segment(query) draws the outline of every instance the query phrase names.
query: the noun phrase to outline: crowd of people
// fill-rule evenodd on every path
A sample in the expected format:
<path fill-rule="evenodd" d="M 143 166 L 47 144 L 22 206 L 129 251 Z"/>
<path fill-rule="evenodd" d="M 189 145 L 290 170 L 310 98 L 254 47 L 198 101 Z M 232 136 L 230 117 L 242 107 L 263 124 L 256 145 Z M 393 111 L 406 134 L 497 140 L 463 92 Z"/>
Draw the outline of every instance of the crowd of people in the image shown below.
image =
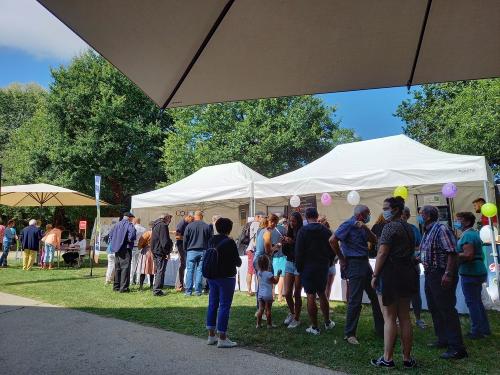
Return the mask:
<path fill-rule="evenodd" d="M 304 215 L 293 211 L 289 218 L 280 218 L 276 215 L 257 212 L 253 220 L 245 226 L 237 241 L 230 237 L 233 227 L 231 219 L 215 215 L 210 224 L 205 222 L 201 211 L 183 217 L 175 229 L 175 241 L 180 260 L 176 289 L 189 297 L 209 293 L 206 327 L 208 331 L 208 344 L 226 348 L 238 345 L 227 336 L 230 312 L 236 283 L 237 267 L 241 266 L 240 252 L 245 249 L 248 260 L 247 285 L 249 295 L 256 298 L 256 328 L 277 328 L 272 313 L 276 293 L 279 302 L 284 297 L 289 311 L 283 323 L 289 329 L 297 329 L 302 323 L 302 289 L 306 295 L 306 309 L 310 324 L 305 330 L 315 336 L 334 328 L 329 301 L 337 262 L 347 286 L 347 305 L 343 339 L 350 345 L 359 345 L 361 339 L 357 331 L 361 313 L 363 294 L 367 295 L 370 301 L 375 333 L 384 339 L 383 355 L 370 361 L 376 367 L 395 368 L 394 349 L 398 331 L 401 337 L 404 368 L 416 367 L 416 362 L 412 355 L 413 337 L 410 313 L 412 306 L 417 326 L 424 330 L 427 324 L 421 319 L 420 270 L 423 265 L 425 280 L 425 293 L 436 337 L 430 346 L 446 350 L 439 356 L 444 359 L 461 359 L 467 357 L 459 316 L 456 307 L 456 288 L 460 280 L 470 314 L 471 328 L 466 336 L 470 339 L 480 339 L 491 334 L 488 318 L 481 298 L 482 287 L 487 275 L 481 241 L 476 227 L 476 216 L 471 212 L 457 212 L 452 228 L 439 221 L 439 210 L 433 206 L 424 206 L 418 211 L 417 220 L 423 233 L 417 226 L 408 223 L 411 213 L 401 197 L 390 197 L 383 202 L 383 209 L 374 226 L 370 229 L 371 211 L 365 204 L 355 206 L 351 217 L 332 230 L 325 216 L 320 216 L 316 208 L 306 208 Z M 168 229 L 173 217 L 168 214 L 162 215 L 146 227 L 128 211 L 105 238 L 108 244 L 108 266 L 105 283 L 112 283 L 115 291 L 122 293 L 130 292 L 130 283 L 137 283 L 142 291 L 147 276 L 154 296 L 162 296 L 166 267 L 174 246 Z M 23 269 L 30 270 L 36 260 L 41 241 L 43 250 L 38 260 L 43 268 L 52 269 L 55 250 L 61 246 L 61 227 L 48 227 L 43 232 L 34 220 L 17 236 L 14 220 L 9 220 L 6 227 L 0 224 L 3 246 L 0 265 L 6 266 L 8 253 L 14 240 L 19 240 L 23 251 Z M 375 256 L 377 261 L 373 270 L 368 258 Z M 205 275 L 207 267 L 213 267 L 209 278 Z M 323 319 L 320 325 L 318 318 L 319 310 Z"/>
<path fill-rule="evenodd" d="M 5 268 L 8 267 L 8 254 L 14 249 L 22 250 L 22 265 L 23 270 L 28 271 L 32 269 L 34 265 L 38 265 L 42 269 L 53 269 L 55 260 L 55 252 L 61 249 L 63 242 L 65 243 L 67 252 L 63 255 L 64 260 L 71 264 L 78 264 L 87 252 L 87 248 L 86 241 L 81 233 L 74 234 L 70 234 L 68 238 L 63 241 L 61 237 L 64 229 L 61 225 L 52 226 L 51 224 L 47 224 L 44 231 L 36 219 L 29 220 L 28 225 L 21 230 L 19 234 L 16 229 L 16 221 L 13 219 L 8 220 L 7 225 L 4 226 L 0 217 L 0 237 L 3 239 L 2 244 L 2 253 L 0 257 L 0 266 Z M 70 257 L 74 261 L 69 261 Z M 70 255 L 67 259 L 66 255 Z"/>
<path fill-rule="evenodd" d="M 305 331 L 315 336 L 336 326 L 330 316 L 329 300 L 336 262 L 340 263 L 341 275 L 347 284 L 347 305 L 344 339 L 348 344 L 359 345 L 358 328 L 364 291 L 371 303 L 375 333 L 384 339 L 384 350 L 381 356 L 370 361 L 373 366 L 388 368 L 395 368 L 394 350 L 398 329 L 401 337 L 404 369 L 416 367 L 416 360 L 412 357 L 413 331 L 410 313 L 412 306 L 417 326 L 423 330 L 428 326 L 421 318 L 420 276 L 422 263 L 425 277 L 425 292 L 437 341 L 427 344 L 437 349 L 446 349 L 439 357 L 445 359 L 462 359 L 468 357 L 456 306 L 456 288 L 460 280 L 470 314 L 471 328 L 466 337 L 470 339 L 480 339 L 491 334 L 487 315 L 481 299 L 481 291 L 487 275 L 479 232 L 474 227 L 477 219 L 472 212 L 457 212 L 453 225 L 459 236 L 447 225 L 439 221 L 439 210 L 433 206 L 423 206 L 416 216 L 424 235 L 418 227 L 407 222 L 412 214 L 401 197 L 384 200 L 383 210 L 374 227 L 368 228 L 372 213 L 367 206 L 357 205 L 352 216 L 332 232 L 327 220 L 319 215 L 316 208 L 307 208 L 304 217 L 298 212 L 293 212 L 286 223 L 286 228 L 279 228 L 281 222 L 276 215 L 265 216 L 263 212 L 257 212 L 254 221 L 246 226 L 239 238 L 239 247 L 235 243 L 218 252 L 221 269 L 232 270 L 223 277 L 235 277 L 239 262 L 234 254 L 246 244 L 248 262 L 247 285 L 250 296 L 254 285 L 257 299 L 256 327 L 260 328 L 266 319 L 268 328 L 273 328 L 272 305 L 275 298 L 274 288 L 284 274 L 283 293 L 290 311 L 284 322 L 288 329 L 294 329 L 301 325 L 302 288 L 306 294 L 307 310 L 310 324 Z M 208 344 L 216 344 L 214 303 L 220 305 L 218 316 L 223 322 L 221 327 L 217 326 L 225 348 L 227 340 L 228 303 L 234 290 L 234 285 L 223 294 L 210 294 L 209 310 L 207 321 L 209 332 Z M 369 261 L 370 255 L 376 255 L 376 266 L 373 270 Z M 318 324 L 318 300 L 323 319 L 323 325 Z M 283 267 L 280 257 L 286 258 Z"/>

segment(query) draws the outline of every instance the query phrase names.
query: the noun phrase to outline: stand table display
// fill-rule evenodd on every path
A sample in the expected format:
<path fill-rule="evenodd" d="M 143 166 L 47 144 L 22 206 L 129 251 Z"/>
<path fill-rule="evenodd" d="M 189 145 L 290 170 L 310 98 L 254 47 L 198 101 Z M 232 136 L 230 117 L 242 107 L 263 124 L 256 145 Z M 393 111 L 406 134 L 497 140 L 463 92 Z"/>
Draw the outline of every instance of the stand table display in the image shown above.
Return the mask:
<path fill-rule="evenodd" d="M 340 267 L 338 263 L 336 265 L 336 274 L 332 288 L 331 296 L 329 296 L 330 300 L 337 301 L 346 301 L 346 282 L 340 278 Z M 176 281 L 180 264 L 180 260 L 176 257 L 172 257 L 168 262 L 164 281 L 165 285 L 175 286 Z M 247 290 L 246 278 L 247 274 L 248 264 L 247 256 L 241 256 L 242 264 L 238 271 L 237 277 L 239 278 L 236 283 L 236 290 L 246 292 Z M 460 314 L 468 314 L 468 310 L 461 287 L 459 282 L 456 293 L 457 299 L 456 308 Z M 425 279 L 422 265 L 420 265 L 422 271 L 420 276 L 420 280 L 422 303 L 422 308 L 426 310 L 428 309 L 425 295 L 424 283 Z M 363 303 L 369 303 L 369 300 L 365 292 L 363 298 Z M 370 263 L 373 269 L 375 265 L 375 259 L 370 259 Z M 302 290 L 302 295 L 305 296 L 305 294 Z"/>

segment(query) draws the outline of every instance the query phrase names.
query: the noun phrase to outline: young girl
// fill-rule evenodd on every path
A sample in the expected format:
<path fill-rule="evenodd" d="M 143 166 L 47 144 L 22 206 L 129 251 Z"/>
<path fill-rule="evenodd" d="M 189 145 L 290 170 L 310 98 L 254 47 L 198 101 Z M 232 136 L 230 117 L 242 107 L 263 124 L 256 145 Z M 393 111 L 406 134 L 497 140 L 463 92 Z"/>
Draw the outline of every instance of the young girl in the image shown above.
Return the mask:
<path fill-rule="evenodd" d="M 272 322 L 271 311 L 273 300 L 273 294 L 274 284 L 277 284 L 281 275 L 281 270 L 279 270 L 277 276 L 274 276 L 272 272 L 269 271 L 269 259 L 267 255 L 261 255 L 257 261 L 258 271 L 257 275 L 258 281 L 258 291 L 257 295 L 259 304 L 259 307 L 256 315 L 257 319 L 256 329 L 261 327 L 263 313 L 265 312 L 267 320 L 267 328 L 273 328 Z"/>

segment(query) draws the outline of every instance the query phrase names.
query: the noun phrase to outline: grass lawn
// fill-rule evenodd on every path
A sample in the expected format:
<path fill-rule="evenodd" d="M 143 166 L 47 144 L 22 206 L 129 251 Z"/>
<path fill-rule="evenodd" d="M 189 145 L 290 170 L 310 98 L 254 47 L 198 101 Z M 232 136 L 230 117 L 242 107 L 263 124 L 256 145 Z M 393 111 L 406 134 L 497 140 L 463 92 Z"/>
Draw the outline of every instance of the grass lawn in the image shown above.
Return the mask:
<path fill-rule="evenodd" d="M 154 297 L 148 292 L 141 292 L 134 286 L 130 294 L 118 294 L 112 291 L 111 286 L 104 286 L 104 267 L 94 268 L 94 278 L 88 278 L 90 268 L 45 270 L 34 269 L 30 272 L 24 272 L 12 263 L 8 269 L 0 269 L 0 291 L 24 296 L 54 304 L 101 315 L 139 323 L 202 338 L 207 337 L 204 325 L 208 297 L 187 297 L 168 288 L 166 297 Z M 244 347 L 275 355 L 347 372 L 351 374 L 371 374 L 379 372 L 369 364 L 369 360 L 382 354 L 383 341 L 374 336 L 370 308 L 364 305 L 357 334 L 361 344 L 357 348 L 344 343 L 342 333 L 345 320 L 345 304 L 333 303 L 333 318 L 338 326 L 332 331 L 324 332 L 319 336 L 310 336 L 305 333 L 305 324 L 298 329 L 291 331 L 282 326 L 274 330 L 255 329 L 254 300 L 242 293 L 236 293 L 232 308 L 229 331 L 230 337 Z M 439 351 L 427 348 L 426 344 L 434 339 L 432 327 L 423 331 L 415 329 L 414 355 L 420 367 L 410 372 L 417 374 L 499 374 L 498 361 L 500 350 L 499 336 L 500 330 L 500 313 L 490 311 L 489 315 L 494 335 L 481 341 L 466 341 L 470 359 L 452 362 L 439 360 Z M 287 310 L 285 306 L 276 304 L 272 312 L 276 324 L 281 323 L 286 316 Z M 398 344 L 396 349 L 398 370 L 390 372 L 395 374 L 404 373 Z M 462 316 L 463 332 L 469 329 L 468 317 Z M 430 317 L 426 312 L 423 318 L 427 323 L 431 323 Z M 304 308 L 303 322 L 307 321 Z"/>

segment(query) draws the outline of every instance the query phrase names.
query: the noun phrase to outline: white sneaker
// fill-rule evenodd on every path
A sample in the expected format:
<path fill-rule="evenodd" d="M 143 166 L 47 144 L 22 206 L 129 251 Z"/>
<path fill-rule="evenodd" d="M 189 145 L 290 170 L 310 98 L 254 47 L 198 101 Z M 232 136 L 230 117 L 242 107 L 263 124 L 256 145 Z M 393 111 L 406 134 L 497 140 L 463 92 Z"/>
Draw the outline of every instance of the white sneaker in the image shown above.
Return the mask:
<path fill-rule="evenodd" d="M 328 330 L 333 329 L 335 326 L 335 322 L 331 320 L 330 321 L 327 325 L 327 323 L 325 323 L 325 329 Z"/>
<path fill-rule="evenodd" d="M 232 341 L 228 338 L 227 338 L 224 340 L 219 339 L 217 345 L 218 348 L 229 348 L 236 347 L 237 345 L 237 343 Z"/>
<path fill-rule="evenodd" d="M 310 334 L 317 335 L 321 334 L 320 333 L 320 330 L 316 328 L 313 328 L 311 325 L 310 327 L 306 329 L 306 332 Z"/>
<path fill-rule="evenodd" d="M 218 341 L 218 340 L 217 336 L 208 336 L 207 344 L 210 345 L 215 345 Z"/>
<path fill-rule="evenodd" d="M 293 315 L 290 313 L 289 313 L 284 321 L 285 326 L 286 325 L 289 325 L 294 319 L 294 315 Z"/>
<path fill-rule="evenodd" d="M 300 321 L 298 321 L 294 319 L 292 319 L 292 320 L 288 326 L 289 329 L 293 329 L 298 327 L 300 325 Z"/>

